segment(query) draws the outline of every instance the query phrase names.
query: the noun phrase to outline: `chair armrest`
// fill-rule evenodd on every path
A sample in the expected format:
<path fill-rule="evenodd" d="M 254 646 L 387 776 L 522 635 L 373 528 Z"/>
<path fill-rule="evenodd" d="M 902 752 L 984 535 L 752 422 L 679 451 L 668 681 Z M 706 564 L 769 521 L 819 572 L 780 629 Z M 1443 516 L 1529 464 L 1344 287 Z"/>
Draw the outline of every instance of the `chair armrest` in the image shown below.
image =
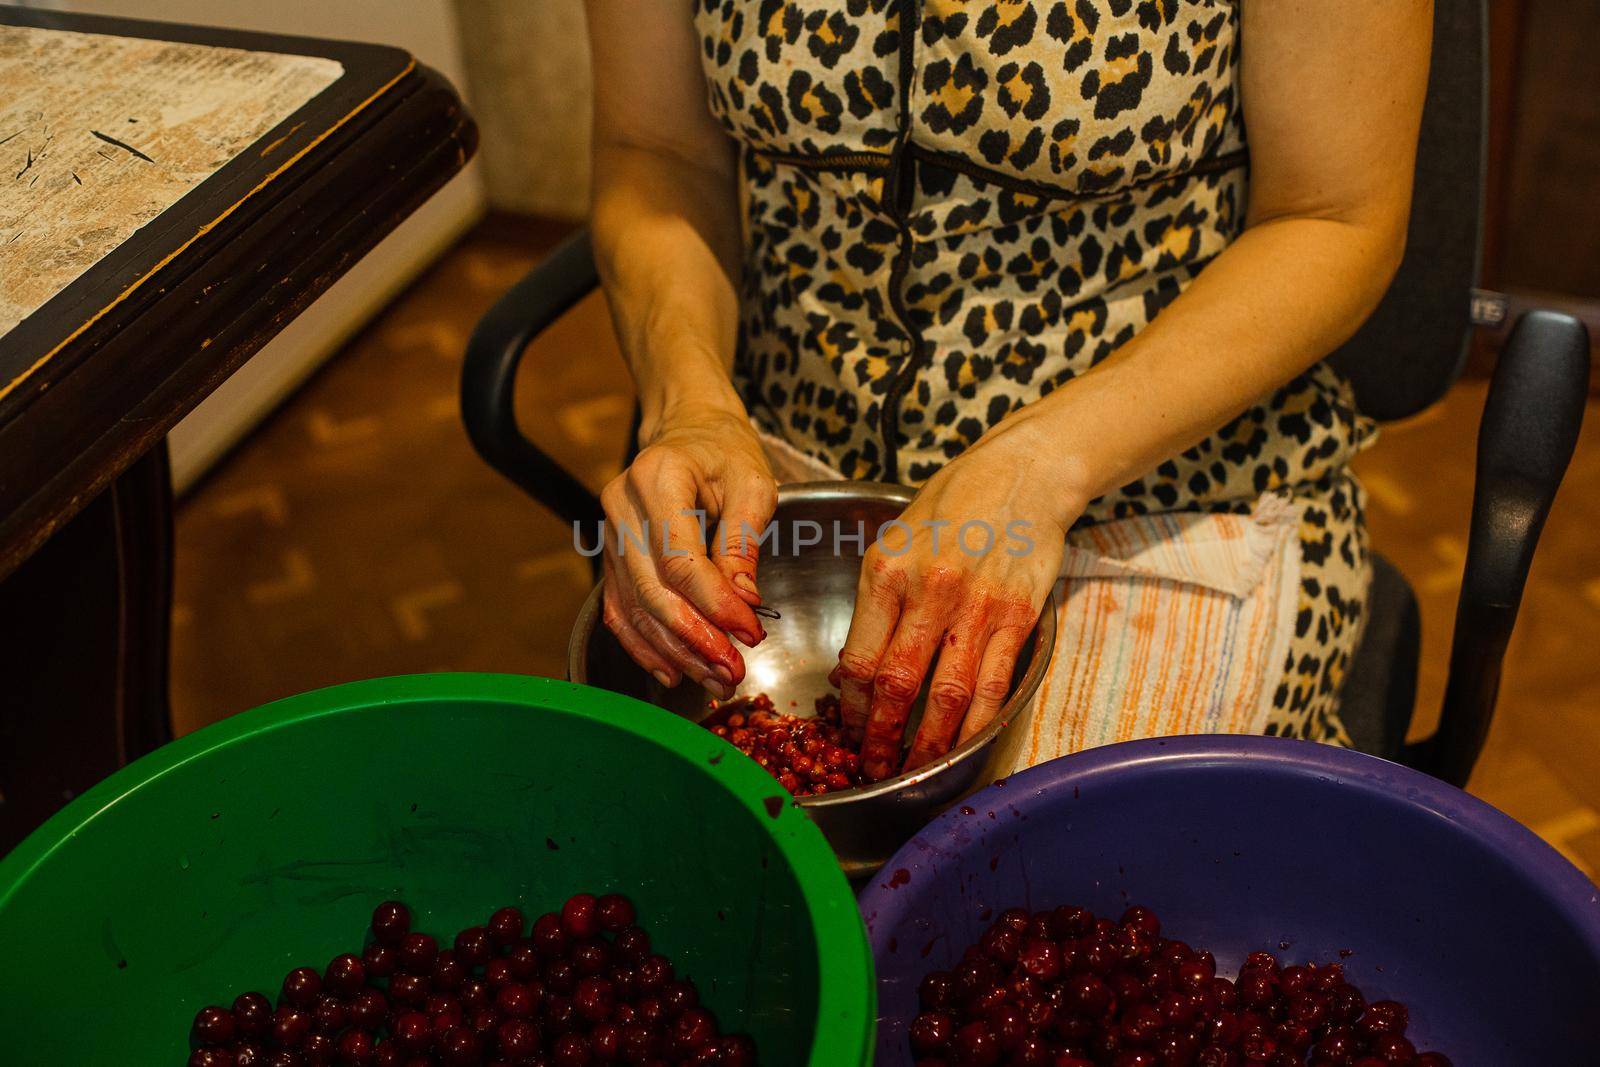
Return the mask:
<path fill-rule="evenodd" d="M 461 381 L 461 407 L 464 424 L 472 444 L 489 465 L 568 522 L 589 524 L 604 516 L 597 495 L 524 435 L 517 422 L 513 404 L 516 375 L 527 345 L 543 330 L 599 285 L 588 231 L 582 229 L 564 241 L 495 303 L 478 323 L 468 343 Z"/>
<path fill-rule="evenodd" d="M 1480 423 L 1475 488 L 1468 550 L 1458 607 L 1445 698 L 1438 732 L 1420 747 L 1418 766 L 1454 784 L 1464 785 L 1487 736 L 1497 696 L 1503 660 L 1542 527 L 1575 448 L 1585 408 L 1589 375 L 1589 346 L 1585 326 L 1571 315 L 1536 309 L 1520 316 L 1499 357 Z"/>

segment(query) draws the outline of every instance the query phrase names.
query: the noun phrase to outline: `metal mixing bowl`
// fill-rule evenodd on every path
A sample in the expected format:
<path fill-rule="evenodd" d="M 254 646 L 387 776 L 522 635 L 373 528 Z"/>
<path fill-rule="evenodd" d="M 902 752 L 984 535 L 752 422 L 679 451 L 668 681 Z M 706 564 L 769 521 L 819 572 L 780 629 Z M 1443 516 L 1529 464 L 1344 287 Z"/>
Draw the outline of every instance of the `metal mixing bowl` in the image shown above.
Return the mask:
<path fill-rule="evenodd" d="M 827 679 L 850 627 L 862 553 L 882 524 L 897 517 L 913 496 L 909 488 L 877 483 L 843 481 L 780 486 L 775 517 L 778 543 L 763 546 L 758 579 L 765 604 L 780 610 L 783 618 L 766 623 L 767 637 L 756 649 L 741 650 L 748 670 L 737 695 L 768 694 L 781 712 L 811 716 L 816 698 L 833 691 Z M 1048 602 L 1014 671 L 1012 694 L 992 724 L 943 758 L 908 773 L 859 789 L 800 799 L 799 804 L 824 831 L 847 874 L 860 877 L 875 870 L 932 817 L 956 799 L 993 781 L 1024 731 L 1026 715 L 1050 658 L 1055 636 L 1054 605 Z M 697 722 L 709 713 L 712 697 L 689 680 L 668 690 L 629 658 L 601 621 L 603 583 L 595 586 L 580 612 L 569 643 L 568 677 L 575 682 L 597 686 L 650 702 Z M 806 522 L 817 523 L 821 543 L 796 548 L 794 531 L 813 532 Z M 836 528 L 852 535 L 861 522 L 867 534 L 863 545 L 832 536 Z M 914 706 L 907 738 L 915 731 L 923 701 Z"/>

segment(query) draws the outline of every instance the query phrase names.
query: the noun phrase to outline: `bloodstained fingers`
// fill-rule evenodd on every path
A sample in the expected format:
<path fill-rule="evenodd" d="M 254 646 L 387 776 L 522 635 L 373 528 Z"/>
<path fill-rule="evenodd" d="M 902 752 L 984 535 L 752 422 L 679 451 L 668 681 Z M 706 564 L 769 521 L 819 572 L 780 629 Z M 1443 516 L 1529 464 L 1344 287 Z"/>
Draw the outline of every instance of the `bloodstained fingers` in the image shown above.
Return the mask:
<path fill-rule="evenodd" d="M 997 626 L 991 634 L 976 676 L 972 699 L 959 733 L 957 743 L 963 743 L 987 727 L 998 715 L 1011 693 L 1013 670 L 1033 628 L 1033 620 L 1024 613 L 1013 613 L 1016 617 Z"/>
<path fill-rule="evenodd" d="M 903 768 L 908 771 L 947 754 L 953 746 L 959 729 L 975 693 L 980 667 L 991 630 L 987 618 L 965 618 L 943 636 L 922 719 Z"/>
<path fill-rule="evenodd" d="M 748 604 L 759 604 L 761 599 L 755 582 L 761 541 L 776 506 L 776 487 L 772 479 L 751 477 L 729 486 L 725 491 L 712 555 L 717 568 Z"/>
<path fill-rule="evenodd" d="M 904 579 L 878 559 L 869 558 L 863 564 L 850 628 L 839 656 L 839 664 L 830 675 L 830 682 L 840 689 L 841 720 L 848 739 L 857 745 L 862 741 L 871 711 L 874 685 L 880 662 L 900 619 Z"/>
<path fill-rule="evenodd" d="M 928 669 L 938 648 L 949 617 L 930 596 L 920 605 L 911 605 L 901 619 L 893 637 L 879 664 L 873 683 L 872 703 L 861 749 L 862 767 L 868 777 L 879 780 L 897 773 L 906 724 Z"/>
<path fill-rule="evenodd" d="M 730 696 L 736 683 L 734 672 L 724 663 L 714 663 L 660 621 L 659 613 L 675 610 L 667 602 L 676 596 L 646 576 L 644 586 L 624 567 L 618 567 L 609 556 L 605 560 L 607 585 L 616 589 L 616 605 L 620 618 L 672 665 L 721 699 Z M 677 609 L 684 618 L 684 626 L 710 628 L 680 597 Z M 645 601 L 646 596 L 653 596 L 662 604 L 653 610 Z M 743 673 L 743 661 L 734 654 L 739 678 Z M 723 634 L 716 633 L 731 652 L 732 647 Z"/>
<path fill-rule="evenodd" d="M 763 628 L 742 593 L 706 554 L 706 531 L 702 524 L 703 513 L 681 508 L 676 514 L 667 513 L 656 521 L 657 527 L 649 543 L 650 559 L 660 583 L 685 601 L 699 615 L 718 630 L 730 632 L 748 646 L 754 646 L 764 635 Z M 721 662 L 713 648 L 699 646 L 694 636 L 684 632 L 674 625 L 673 619 L 663 618 L 662 622 L 679 633 L 680 637 L 700 648 L 702 654 L 714 662 Z"/>

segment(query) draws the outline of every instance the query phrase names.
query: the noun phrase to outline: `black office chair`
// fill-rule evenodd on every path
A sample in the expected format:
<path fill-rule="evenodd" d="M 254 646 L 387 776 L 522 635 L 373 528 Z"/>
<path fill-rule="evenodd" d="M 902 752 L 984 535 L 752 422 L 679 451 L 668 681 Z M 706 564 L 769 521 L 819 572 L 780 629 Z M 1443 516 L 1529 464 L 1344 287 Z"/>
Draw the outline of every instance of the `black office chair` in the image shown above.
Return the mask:
<path fill-rule="evenodd" d="M 1542 526 L 1574 448 L 1586 400 L 1589 371 L 1587 333 L 1578 319 L 1539 309 L 1521 316 L 1499 355 L 1480 428 L 1471 528 L 1441 721 L 1435 735 L 1409 746 L 1405 740 L 1414 708 L 1421 628 L 1415 598 L 1406 580 L 1385 558 L 1376 555 L 1365 629 L 1342 694 L 1342 715 L 1357 748 L 1411 765 L 1458 785 L 1464 784 L 1488 734 L 1506 647 Z M 1481 235 L 1485 139 L 1486 10 L 1483 0 L 1439 0 L 1435 6 L 1434 52 L 1422 125 L 1407 254 L 1384 301 L 1354 338 L 1330 358 L 1352 382 L 1362 411 L 1381 421 L 1418 413 L 1440 399 L 1460 375 L 1468 350 Z M 588 234 L 580 231 L 514 286 L 481 321 L 469 342 L 462 382 L 463 417 L 472 442 L 489 464 L 567 521 L 593 523 L 603 514 L 596 494 L 520 433 L 513 409 L 514 376 L 529 341 L 598 285 Z"/>

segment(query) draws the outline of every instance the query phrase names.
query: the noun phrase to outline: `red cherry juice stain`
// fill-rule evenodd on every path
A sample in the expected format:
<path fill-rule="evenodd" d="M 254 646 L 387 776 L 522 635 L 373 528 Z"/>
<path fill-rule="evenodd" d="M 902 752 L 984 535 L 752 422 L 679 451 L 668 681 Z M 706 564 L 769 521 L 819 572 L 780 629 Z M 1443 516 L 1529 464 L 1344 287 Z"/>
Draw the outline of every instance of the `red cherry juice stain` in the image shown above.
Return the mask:
<path fill-rule="evenodd" d="M 909 883 L 911 879 L 911 875 L 908 869 L 904 868 L 899 868 L 893 872 L 889 881 L 886 887 L 892 889 L 898 888 Z"/>
<path fill-rule="evenodd" d="M 963 805 L 960 810 L 961 814 L 969 816 L 975 814 L 975 809 L 969 806 Z"/>
<path fill-rule="evenodd" d="M 980 921 L 988 921 L 991 917 L 993 913 L 993 909 L 991 907 L 985 906 L 979 914 Z"/>
<path fill-rule="evenodd" d="M 1080 790 L 1078 786 L 1074 786 L 1073 791 L 1073 798 L 1078 799 L 1080 795 Z"/>
<path fill-rule="evenodd" d="M 767 814 L 772 818 L 777 818 L 781 812 L 784 806 L 784 799 L 776 796 L 765 797 L 763 801 Z"/>
<path fill-rule="evenodd" d="M 992 856 L 988 866 L 991 872 L 996 871 L 1001 857 L 997 854 Z"/>
<path fill-rule="evenodd" d="M 896 937 L 891 937 L 888 943 L 888 951 L 892 953 L 897 952 L 898 943 Z"/>
<path fill-rule="evenodd" d="M 715 766 L 719 764 L 724 757 L 722 753 L 717 753 L 710 756 L 708 761 L 710 765 Z"/>
<path fill-rule="evenodd" d="M 1286 951 L 1292 946 L 1292 942 L 1288 940 L 1281 940 L 1278 944 L 1279 951 Z"/>
<path fill-rule="evenodd" d="M 548 850 L 553 851 L 558 851 L 560 846 L 550 837 L 547 837 L 545 842 Z"/>
<path fill-rule="evenodd" d="M 1338 954 L 1341 959 L 1347 959 L 1354 954 L 1353 950 L 1347 948 L 1339 950 Z"/>
<path fill-rule="evenodd" d="M 997 787 L 1003 787 L 1007 784 L 1008 778 L 1006 777 L 1000 777 L 994 781 L 993 785 Z"/>

